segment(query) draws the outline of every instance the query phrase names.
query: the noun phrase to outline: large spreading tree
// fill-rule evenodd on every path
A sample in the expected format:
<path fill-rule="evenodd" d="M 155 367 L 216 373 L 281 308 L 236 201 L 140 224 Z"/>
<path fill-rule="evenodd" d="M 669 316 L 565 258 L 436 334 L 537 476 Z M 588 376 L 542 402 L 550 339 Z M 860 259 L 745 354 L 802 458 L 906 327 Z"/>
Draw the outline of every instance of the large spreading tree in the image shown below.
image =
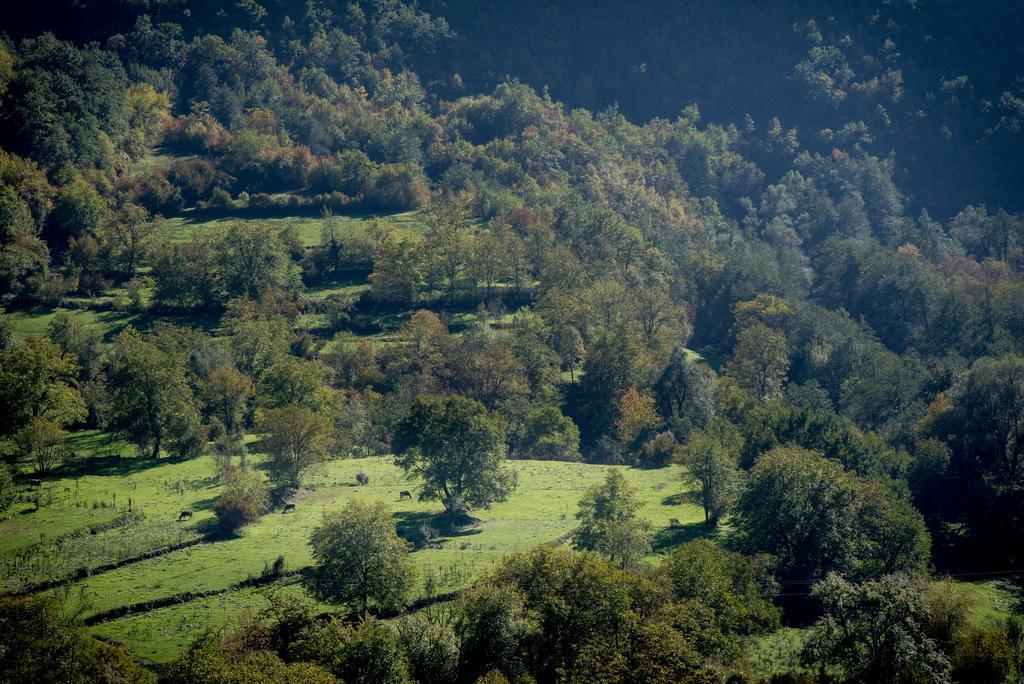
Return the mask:
<path fill-rule="evenodd" d="M 85 418 L 85 404 L 77 388 L 78 365 L 74 357 L 64 352 L 55 343 L 39 338 L 31 337 L 20 343 L 0 350 L 0 413 L 5 417 L 0 423 L 0 434 L 12 434 L 35 421 L 44 420 L 66 425 Z"/>
<path fill-rule="evenodd" d="M 772 554 L 778 558 L 780 577 L 804 581 L 820 579 L 830 572 L 856 577 L 873 577 L 892 572 L 921 573 L 929 557 L 930 538 L 921 516 L 909 503 L 880 483 L 866 480 L 844 469 L 842 465 L 819 454 L 797 447 L 778 447 L 761 457 L 750 473 L 748 484 L 738 503 L 738 531 L 741 544 L 747 551 Z"/>
<path fill-rule="evenodd" d="M 397 535 L 395 524 L 387 507 L 381 502 L 369 504 L 353 500 L 343 510 L 326 513 L 320 526 L 316 528 L 310 538 L 315 564 L 308 583 L 310 591 L 320 599 L 345 605 L 366 615 L 371 609 L 381 612 L 387 612 L 403 607 L 408 599 L 415 574 L 415 569 L 409 557 L 409 544 Z"/>
<path fill-rule="evenodd" d="M 463 397 L 423 397 L 417 400 L 395 429 L 393 445 L 397 455 L 396 462 L 409 474 L 423 479 L 422 500 L 441 500 L 449 512 L 459 512 L 465 507 L 484 507 L 507 497 L 514 485 L 514 475 L 502 465 L 505 459 L 504 432 L 500 421 L 477 401 Z"/>

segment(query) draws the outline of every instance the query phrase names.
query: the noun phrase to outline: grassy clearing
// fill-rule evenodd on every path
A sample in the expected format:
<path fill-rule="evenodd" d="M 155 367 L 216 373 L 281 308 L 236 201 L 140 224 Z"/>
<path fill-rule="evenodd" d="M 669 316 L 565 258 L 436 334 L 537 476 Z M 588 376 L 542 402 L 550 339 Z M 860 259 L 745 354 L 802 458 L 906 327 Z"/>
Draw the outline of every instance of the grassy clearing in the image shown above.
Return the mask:
<path fill-rule="evenodd" d="M 173 659 L 198 635 L 208 631 L 217 631 L 233 627 L 244 615 L 270 606 L 266 596 L 266 588 L 254 589 L 250 588 L 223 594 L 127 617 L 95 626 L 93 633 L 114 639 L 129 647 L 135 655 L 156 662 L 165 662 Z M 299 583 L 293 580 L 274 587 L 282 597 L 293 597 L 297 601 L 307 596 Z"/>
<path fill-rule="evenodd" d="M 50 323 L 59 312 L 63 311 L 86 324 L 94 327 L 98 330 L 102 331 L 105 337 L 113 336 L 127 325 L 133 323 L 139 318 L 138 314 L 121 311 L 101 311 L 78 309 L 66 309 L 46 307 L 33 307 L 10 312 L 10 316 L 14 319 L 16 339 L 21 340 L 30 336 L 45 337 Z"/>
<path fill-rule="evenodd" d="M 752 670 L 763 676 L 770 676 L 795 671 L 803 671 L 799 656 L 810 630 L 799 628 L 783 627 L 769 634 L 750 638 L 746 645 L 746 658 Z"/>
<path fill-rule="evenodd" d="M 334 461 L 297 496 L 297 510 L 291 513 L 272 512 L 234 538 L 185 549 L 83 580 L 85 613 L 91 614 L 124 605 L 126 587 L 134 603 L 186 592 L 227 588 L 259 573 L 280 554 L 289 568 L 298 569 L 312 562 L 307 539 L 326 511 L 338 509 L 351 500 L 381 500 L 389 504 L 402 534 L 408 537 L 442 510 L 436 502 L 400 501 L 397 494 L 404 488 L 414 489 L 388 457 Z M 413 554 L 423 580 L 432 575 L 440 592 L 464 587 L 495 565 L 504 555 L 558 539 L 573 528 L 577 501 L 583 489 L 603 478 L 606 467 L 548 462 L 512 462 L 520 475 L 520 489 L 508 500 L 479 513 L 479 526 L 439 540 L 439 548 L 422 549 Z M 667 527 L 670 516 L 688 523 L 701 519 L 697 507 L 688 505 L 671 506 L 661 503 L 665 497 L 679 491 L 672 468 L 656 471 L 627 470 L 627 476 L 641 491 L 645 505 L 641 512 L 658 528 Z M 216 493 L 216 485 L 209 485 L 210 498 L 199 502 L 196 524 L 202 526 Z M 354 486 L 356 472 L 368 473 L 371 484 L 361 487 Z"/>
<path fill-rule="evenodd" d="M 764 676 L 769 676 L 793 671 L 805 672 L 800 663 L 800 652 L 811 630 L 806 628 L 783 627 L 770 634 L 750 638 L 746 645 L 746 657 L 753 670 Z M 1020 611 L 1020 592 L 1012 583 L 1002 580 L 976 582 L 962 582 L 958 584 L 975 602 L 969 618 L 972 625 L 981 627 L 1003 620 Z"/>
<path fill-rule="evenodd" d="M 133 163 L 132 168 L 132 172 L 139 175 L 146 175 L 158 170 L 167 168 L 175 161 L 197 158 L 197 155 L 180 152 L 167 147 L 157 147 Z"/>
<path fill-rule="evenodd" d="M 327 220 L 321 217 L 305 217 L 299 216 L 285 217 L 273 216 L 259 219 L 243 218 L 228 215 L 222 216 L 199 215 L 193 216 L 187 215 L 166 219 L 162 228 L 164 236 L 172 242 L 186 242 L 202 231 L 207 230 L 214 232 L 223 231 L 231 224 L 237 222 L 259 221 L 280 229 L 295 227 L 303 244 L 308 247 L 321 244 L 321 238 Z M 386 221 L 394 225 L 399 233 L 421 233 L 423 229 L 422 219 L 417 211 L 411 211 L 394 214 L 371 214 L 335 215 L 330 219 L 339 231 L 356 233 L 365 232 L 374 220 Z"/>
<path fill-rule="evenodd" d="M 213 465 L 209 457 L 180 463 L 166 459 L 156 463 L 146 458 L 134 458 L 134 449 L 119 441 L 108 441 L 93 431 L 72 438 L 72 449 L 87 454 L 65 468 L 65 476 L 44 479 L 42 487 L 37 490 L 24 486 L 20 499 L 0 520 L 0 590 L 8 590 L 72 572 L 82 567 L 91 567 L 119 560 L 194 537 L 213 516 L 212 503 L 219 487 L 211 477 Z M 142 517 L 132 523 L 105 530 L 128 511 L 129 507 Z M 193 510 L 196 514 L 190 523 L 171 524 L 180 510 Z M 37 510 L 31 499 L 40 498 L 41 507 Z M 89 534 L 89 528 L 102 528 L 97 535 Z M 67 538 L 78 533 L 82 538 Z"/>
<path fill-rule="evenodd" d="M 1005 619 L 1011 615 L 1020 612 L 1022 608 L 1022 598 L 1020 589 L 1011 582 L 1004 580 L 993 580 L 977 582 L 964 582 L 959 585 L 965 589 L 974 602 L 971 618 L 972 625 L 981 626 Z"/>
<path fill-rule="evenodd" d="M 128 446 L 91 431 L 73 436 L 75 450 L 88 456 L 72 464 L 68 473 L 45 480 L 43 490 L 53 496 L 38 512 L 27 502 L 19 502 L 0 523 L 0 562 L 16 569 L 5 582 L 24 584 L 129 557 L 210 531 L 214 517 L 212 507 L 219 492 L 210 457 L 178 462 L 134 457 Z M 330 461 L 295 498 L 297 509 L 285 515 L 276 509 L 237 536 L 185 548 L 74 582 L 68 589 L 53 590 L 67 596 L 71 611 L 79 607 L 85 616 L 126 605 L 182 593 L 225 589 L 260 573 L 281 554 L 290 570 L 310 564 L 309 535 L 326 511 L 338 509 L 351 500 L 383 500 L 390 506 L 402 535 L 410 537 L 442 510 L 437 502 L 400 501 L 398 495 L 402 489 L 417 489 L 387 457 Z M 437 539 L 438 545 L 412 553 L 419 570 L 420 592 L 427 577 L 432 577 L 439 593 L 468 586 L 508 554 L 561 538 L 574 527 L 577 502 L 585 488 L 601 480 L 609 467 L 575 463 L 514 461 L 509 464 L 518 471 L 520 486 L 510 499 L 479 513 L 480 525 Z M 220 626 L 242 606 L 259 605 L 258 592 L 244 589 L 96 626 L 97 631 L 124 641 L 142 656 L 166 660 L 207 626 Z M 682 489 L 677 467 L 654 470 L 622 469 L 643 497 L 642 515 L 652 522 L 660 550 L 702 531 L 702 514 L 696 505 L 664 503 Z M 89 535 L 81 530 L 111 523 L 126 509 L 130 496 L 134 509 L 145 514 L 142 522 Z M 153 635 L 173 635 L 164 646 L 151 646 Z M 175 522 L 181 509 L 196 512 L 192 521 Z M 368 473 L 370 484 L 356 487 L 355 473 Z M 693 526 L 669 530 L 671 517 Z M 251 457 L 258 467 L 260 455 Z"/>
<path fill-rule="evenodd" d="M 167 321 L 179 326 L 187 326 L 210 332 L 216 332 L 219 322 L 217 318 L 197 316 L 163 316 L 119 310 L 100 311 L 87 309 L 38 306 L 9 312 L 15 323 L 15 339 L 19 341 L 31 336 L 45 337 L 50 323 L 58 313 L 65 312 L 84 323 L 93 327 L 101 333 L 104 341 L 108 342 L 129 324 L 144 332 L 160 321 Z"/>

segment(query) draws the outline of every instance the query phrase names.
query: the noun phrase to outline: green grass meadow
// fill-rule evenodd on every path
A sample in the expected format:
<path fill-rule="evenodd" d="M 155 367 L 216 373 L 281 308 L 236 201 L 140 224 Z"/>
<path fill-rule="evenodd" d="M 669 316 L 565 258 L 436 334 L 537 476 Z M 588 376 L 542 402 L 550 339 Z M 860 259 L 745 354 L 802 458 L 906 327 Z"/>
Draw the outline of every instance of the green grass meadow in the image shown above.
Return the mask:
<path fill-rule="evenodd" d="M 163 220 L 161 229 L 165 237 L 173 242 L 185 242 L 204 231 L 216 232 L 226 230 L 229 225 L 238 222 L 257 221 L 268 224 L 277 229 L 295 227 L 303 244 L 307 247 L 321 245 L 323 231 L 328 221 L 332 221 L 337 230 L 357 234 L 367 230 L 373 221 L 387 221 L 401 234 L 422 233 L 424 227 L 419 213 L 415 211 L 394 214 L 374 214 L 334 215 L 329 219 L 313 216 L 308 217 L 296 216 L 269 216 L 265 218 L 244 218 L 227 215 L 223 216 L 213 216 L 204 213 L 193 216 L 188 214 Z"/>
<path fill-rule="evenodd" d="M 0 590 L 8 591 L 55 576 L 72 576 L 79 567 L 95 567 L 199 537 L 212 529 L 213 508 L 219 489 L 211 457 L 182 461 L 136 458 L 129 446 L 94 432 L 75 434 L 73 444 L 81 459 L 64 467 L 69 473 L 46 479 L 39 490 L 24 489 L 22 499 L 0 519 L 0 567 L 9 569 Z M 438 502 L 419 502 L 417 483 L 407 480 L 390 456 L 329 461 L 294 498 L 296 509 L 286 514 L 277 508 L 236 536 L 205 542 L 74 581 L 70 586 L 54 590 L 84 617 L 131 604 L 186 593 L 228 589 L 260 573 L 279 556 L 283 556 L 288 570 L 298 570 L 312 562 L 307 538 L 326 512 L 339 509 L 351 500 L 382 501 L 390 507 L 400 532 L 408 538 L 443 510 Z M 578 500 L 587 487 L 602 480 L 610 466 L 558 462 L 510 461 L 509 466 L 518 472 L 519 486 L 509 499 L 477 512 L 479 524 L 437 540 L 436 548 L 417 549 L 412 556 L 419 570 L 419 596 L 428 577 L 440 594 L 468 586 L 510 553 L 526 551 L 539 544 L 558 541 L 574 528 Z M 246 608 L 263 605 L 259 590 L 241 589 L 99 624 L 95 632 L 120 640 L 142 657 L 167 660 L 203 630 L 222 627 Z M 653 525 L 657 549 L 664 550 L 676 542 L 704 532 L 700 507 L 669 502 L 684 489 L 677 466 L 653 470 L 621 468 L 643 499 L 641 514 Z M 123 525 L 116 524 L 126 513 L 130 498 L 133 511 L 143 517 Z M 356 486 L 355 473 L 366 472 L 370 484 Z M 192 520 L 176 522 L 181 510 L 195 511 Z M 399 500 L 399 492 L 408 488 L 414 500 Z M 672 518 L 684 525 L 683 529 L 668 529 Z M 43 502 L 38 511 L 30 500 L 37 495 Z M 250 459 L 258 470 L 261 457 L 257 454 Z M 88 534 L 89 527 L 101 527 L 96 535 Z M 285 591 L 302 591 L 297 585 Z"/>

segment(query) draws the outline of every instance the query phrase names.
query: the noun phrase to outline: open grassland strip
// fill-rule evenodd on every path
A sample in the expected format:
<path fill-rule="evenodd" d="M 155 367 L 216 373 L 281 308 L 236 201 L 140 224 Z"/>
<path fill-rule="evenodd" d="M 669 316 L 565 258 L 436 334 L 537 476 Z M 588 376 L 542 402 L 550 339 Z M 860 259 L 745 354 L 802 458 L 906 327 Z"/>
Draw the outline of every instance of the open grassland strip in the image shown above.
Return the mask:
<path fill-rule="evenodd" d="M 88 616 L 83 622 L 88 626 L 92 626 L 134 614 L 143 613 L 174 605 L 181 604 L 230 592 L 267 585 L 297 574 L 301 571 L 296 570 L 272 575 L 264 575 L 252 577 L 225 588 L 194 592 L 187 592 L 141 602 L 125 605 Z"/>
<path fill-rule="evenodd" d="M 146 560 L 191 547 L 210 541 L 209 538 L 202 536 L 175 544 L 151 550 L 132 557 L 90 568 L 83 567 L 73 574 L 25 586 L 15 591 L 9 593 L 15 596 L 24 596 L 69 585 L 74 582 L 85 578 L 95 576 Z M 0 591 L 0 595 L 4 595 L 8 592 Z"/>
<path fill-rule="evenodd" d="M 146 612 L 132 614 L 92 626 L 91 633 L 124 645 L 133 655 L 156 662 L 166 662 L 173 659 L 199 635 L 211 632 L 221 632 L 238 624 L 247 615 L 271 606 L 265 592 L 272 591 L 284 600 L 304 601 L 308 599 L 301 585 L 292 577 L 273 584 L 221 593 L 183 603 L 174 604 Z M 334 607 L 313 602 L 316 613 L 330 612 Z"/>
<path fill-rule="evenodd" d="M 202 212 L 191 210 L 181 215 L 165 219 L 161 230 L 169 242 L 185 242 L 205 231 L 213 232 L 226 231 L 231 224 L 251 221 L 265 223 L 277 229 L 294 228 L 305 248 L 320 245 L 324 229 L 331 223 L 335 230 L 352 235 L 361 235 L 376 221 L 389 224 L 401 235 L 411 235 L 423 233 L 424 226 L 421 216 L 415 211 L 396 213 L 373 213 L 367 212 L 339 213 L 326 220 L 321 214 L 321 206 L 300 211 L 290 210 L 237 214 L 213 209 Z"/>
<path fill-rule="evenodd" d="M 42 593 L 60 593 L 70 609 L 88 617 L 104 615 L 94 631 L 127 644 L 142 657 L 168 661 L 204 630 L 223 628 L 242 614 L 267 604 L 260 591 L 248 584 L 280 555 L 289 571 L 301 571 L 313 562 L 307 539 L 326 513 L 338 510 L 351 501 L 383 501 L 389 506 L 401 536 L 411 540 L 422 527 L 442 527 L 435 520 L 442 510 L 439 503 L 418 501 L 418 484 L 409 480 L 389 456 L 331 460 L 309 478 L 306 486 L 290 498 L 298 507 L 285 514 L 278 508 L 234 536 L 169 549 L 180 542 L 198 538 L 215 523 L 213 508 L 221 489 L 211 457 L 188 460 L 117 457 L 132 450 L 100 433 L 82 433 L 73 436 L 74 449 L 85 456 L 43 482 L 53 493 L 52 501 L 39 510 L 23 514 L 18 510 L 0 524 L 0 564 L 44 540 L 18 588 L 41 583 L 57 574 L 62 583 Z M 473 585 L 511 553 L 526 552 L 540 544 L 565 543 L 576 525 L 577 502 L 588 487 L 603 480 L 609 468 L 619 469 L 638 490 L 642 504 L 639 514 L 651 522 L 657 536 L 656 553 L 701 532 L 702 511 L 679 496 L 684 489 L 677 466 L 652 470 L 552 461 L 510 461 L 508 465 L 519 473 L 519 487 L 508 500 L 478 512 L 479 523 L 464 529 L 442 531 L 429 546 L 411 553 L 420 578 L 412 594 L 417 606 L 428 596 L 446 597 Z M 107 526 L 125 511 L 129 497 L 145 517 L 141 522 L 92 535 L 79 532 Z M 297 601 L 304 594 L 299 584 L 274 585 L 274 591 L 295 591 Z M 256 447 L 250 454 L 251 466 L 259 473 L 264 458 Z M 195 512 L 191 521 L 176 522 L 181 510 Z M 369 477 L 369 484 L 357 486 L 355 475 L 361 471 Z M 53 543 L 59 534 L 77 531 L 60 544 Z M 412 501 L 398 497 L 406 489 L 414 491 Z M 79 579 L 75 574 L 83 566 L 93 570 Z M 672 527 L 670 520 L 678 518 L 683 527 Z M 112 618 L 129 605 L 132 612 Z"/>

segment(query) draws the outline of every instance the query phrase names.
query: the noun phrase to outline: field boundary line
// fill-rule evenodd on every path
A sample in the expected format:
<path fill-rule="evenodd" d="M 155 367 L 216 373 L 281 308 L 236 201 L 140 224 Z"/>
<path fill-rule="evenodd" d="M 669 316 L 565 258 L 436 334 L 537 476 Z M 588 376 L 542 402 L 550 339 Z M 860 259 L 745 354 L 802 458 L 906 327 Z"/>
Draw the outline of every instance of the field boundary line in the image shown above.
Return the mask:
<path fill-rule="evenodd" d="M 72 574 L 25 586 L 15 591 L 5 592 L 0 592 L 0 596 L 21 597 L 69 585 L 75 582 L 112 571 L 129 565 L 165 555 L 177 551 L 213 541 L 209 536 L 201 536 L 196 538 L 155 549 L 123 559 L 90 568 L 81 568 Z"/>
<path fill-rule="evenodd" d="M 303 571 L 299 569 L 276 574 L 255 576 L 223 588 L 191 592 L 183 592 L 169 596 L 117 607 L 88 616 L 82 622 L 87 626 L 93 626 L 125 617 L 154 611 L 163 608 L 192 602 L 198 600 L 245 589 L 272 584 L 280 580 L 298 575 Z"/>

